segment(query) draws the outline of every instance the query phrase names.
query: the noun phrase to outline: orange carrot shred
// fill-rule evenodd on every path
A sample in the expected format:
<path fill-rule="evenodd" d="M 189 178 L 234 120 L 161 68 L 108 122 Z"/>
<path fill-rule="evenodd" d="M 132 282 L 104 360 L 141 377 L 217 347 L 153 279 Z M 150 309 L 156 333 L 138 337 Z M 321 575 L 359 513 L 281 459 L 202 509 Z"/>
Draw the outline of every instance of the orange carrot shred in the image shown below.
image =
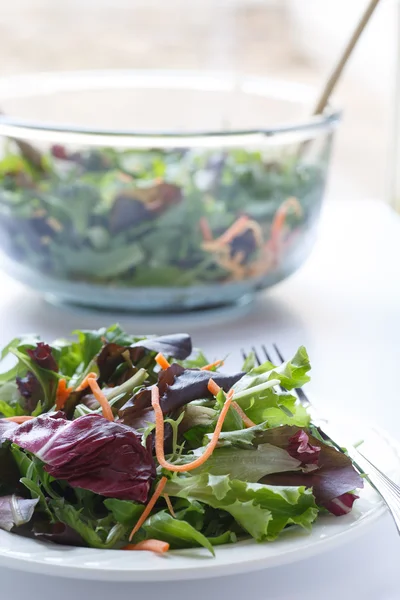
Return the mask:
<path fill-rule="evenodd" d="M 57 410 L 61 410 L 65 405 L 68 399 L 70 394 L 73 390 L 73 388 L 67 388 L 66 381 L 67 380 L 63 378 L 59 380 L 56 393 L 56 408 Z"/>
<path fill-rule="evenodd" d="M 155 441 L 155 447 L 157 459 L 159 463 L 162 467 L 174 472 L 185 472 L 193 470 L 202 465 L 212 454 L 218 442 L 219 436 L 221 432 L 224 421 L 232 402 L 234 391 L 230 390 L 220 414 L 212 437 L 205 451 L 201 456 L 190 463 L 182 465 L 175 465 L 166 461 L 164 451 L 164 418 L 162 410 L 160 406 L 159 397 L 159 390 L 157 386 L 153 386 L 151 393 L 152 397 L 151 400 L 155 415 L 156 430 Z"/>
<path fill-rule="evenodd" d="M 252 427 L 256 425 L 246 414 L 239 405 L 235 402 L 232 402 L 232 407 L 237 413 L 241 418 L 246 428 Z"/>
<path fill-rule="evenodd" d="M 99 403 L 102 409 L 103 416 L 110 421 L 114 422 L 114 416 L 110 405 L 106 397 L 100 388 L 97 382 L 93 377 L 89 381 L 89 385 L 96 399 Z"/>
<path fill-rule="evenodd" d="M 155 490 L 144 511 L 133 528 L 129 537 L 129 541 L 131 541 L 133 537 L 141 527 L 146 520 L 150 514 L 158 499 L 162 493 L 165 486 L 168 480 L 164 475 L 160 480 Z"/>
<path fill-rule="evenodd" d="M 168 494 L 164 494 L 164 498 L 166 502 L 168 509 L 170 513 L 173 518 L 176 518 L 176 515 L 173 508 L 170 498 Z"/>
<path fill-rule="evenodd" d="M 90 372 L 89 374 L 85 376 L 85 377 L 79 385 L 79 386 L 75 388 L 75 391 L 81 391 L 87 387 L 89 386 L 89 379 L 97 379 L 97 374 L 94 372 Z"/>
<path fill-rule="evenodd" d="M 270 244 L 275 248 L 279 243 L 289 210 L 291 209 L 295 212 L 297 216 L 301 216 L 302 211 L 302 207 L 300 203 L 296 197 L 289 197 L 279 206 L 274 216 L 271 228 Z"/>
<path fill-rule="evenodd" d="M 170 364 L 168 361 L 164 356 L 162 353 L 158 353 L 155 358 L 155 360 L 162 370 L 166 370 L 169 366 L 170 368 Z"/>
<path fill-rule="evenodd" d="M 249 218 L 247 215 L 242 215 L 215 241 L 222 245 L 231 242 L 235 237 L 241 233 L 246 229 Z"/>
<path fill-rule="evenodd" d="M 211 377 L 210 379 L 207 386 L 207 387 L 209 391 L 212 395 L 217 396 L 221 389 L 215 382 Z"/>
<path fill-rule="evenodd" d="M 80 391 L 84 389 L 88 386 L 91 388 L 92 392 L 96 399 L 99 403 L 102 409 L 103 416 L 110 421 L 114 421 L 114 416 L 110 405 L 106 397 L 99 386 L 97 382 L 97 374 L 91 371 L 84 379 L 75 391 Z"/>
<path fill-rule="evenodd" d="M 217 360 L 212 363 L 206 365 L 202 367 L 201 366 L 201 370 L 211 370 L 215 367 L 219 367 L 223 365 L 225 361 L 221 360 Z"/>
<path fill-rule="evenodd" d="M 12 416 L 14 417 L 9 417 L 0 419 L 1 420 L 5 420 L 17 423 L 17 424 L 21 424 L 25 422 L 35 418 L 36 417 L 30 416 Z"/>
<path fill-rule="evenodd" d="M 122 550 L 135 551 L 152 551 L 156 553 L 164 553 L 168 551 L 170 547 L 168 543 L 160 540 L 152 539 L 147 539 L 149 540 L 144 540 L 135 544 L 129 544 L 122 548 Z"/>
<path fill-rule="evenodd" d="M 205 217 L 201 217 L 199 221 L 200 230 L 204 241 L 212 241 L 213 237 L 211 229 L 209 224 L 206 218 Z"/>

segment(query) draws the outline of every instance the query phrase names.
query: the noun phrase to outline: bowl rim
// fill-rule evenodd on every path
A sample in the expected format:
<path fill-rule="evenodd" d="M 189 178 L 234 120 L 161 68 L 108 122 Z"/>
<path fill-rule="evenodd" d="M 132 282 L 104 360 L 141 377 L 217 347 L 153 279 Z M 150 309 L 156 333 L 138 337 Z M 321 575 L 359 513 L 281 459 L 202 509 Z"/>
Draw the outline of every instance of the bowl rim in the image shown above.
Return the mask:
<path fill-rule="evenodd" d="M 300 104 L 299 98 L 311 105 L 316 90 L 310 85 L 271 77 L 233 74 L 229 72 L 143 69 L 121 70 L 106 69 L 57 72 L 47 72 L 6 76 L 0 77 L 0 103 L 6 99 L 41 96 L 64 91 L 88 91 L 113 89 L 130 84 L 130 89 L 161 89 L 166 86 L 170 89 L 187 89 L 202 91 L 227 91 L 240 90 L 247 94 L 274 98 Z M 0 113 L 0 135 L 17 139 L 49 141 L 55 137 L 60 141 L 96 145 L 109 145 L 113 143 L 125 146 L 145 147 L 149 145 L 174 147 L 190 144 L 190 140 L 203 146 L 231 145 L 267 142 L 278 136 L 294 136 L 300 139 L 310 139 L 322 131 L 328 132 L 336 128 L 341 118 L 341 111 L 329 106 L 322 114 L 292 122 L 254 129 L 217 130 L 165 131 L 148 131 L 85 127 L 72 124 L 48 123 L 15 117 Z"/>

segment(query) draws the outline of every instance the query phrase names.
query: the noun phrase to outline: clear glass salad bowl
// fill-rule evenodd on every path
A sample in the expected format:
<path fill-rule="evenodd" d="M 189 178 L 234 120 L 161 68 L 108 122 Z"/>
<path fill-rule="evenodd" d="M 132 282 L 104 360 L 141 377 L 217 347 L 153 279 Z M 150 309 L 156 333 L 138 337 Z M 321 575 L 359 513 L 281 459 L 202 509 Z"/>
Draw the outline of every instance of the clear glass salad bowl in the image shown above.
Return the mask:
<path fill-rule="evenodd" d="M 0 80 L 0 241 L 4 267 L 12 276 L 60 302 L 99 308 L 135 311 L 177 311 L 220 306 L 240 301 L 288 276 L 303 263 L 313 244 L 329 165 L 334 131 L 339 121 L 339 113 L 329 110 L 322 117 L 303 117 L 311 103 L 311 91 L 307 87 L 275 80 L 208 72 L 102 71 L 10 77 Z"/>

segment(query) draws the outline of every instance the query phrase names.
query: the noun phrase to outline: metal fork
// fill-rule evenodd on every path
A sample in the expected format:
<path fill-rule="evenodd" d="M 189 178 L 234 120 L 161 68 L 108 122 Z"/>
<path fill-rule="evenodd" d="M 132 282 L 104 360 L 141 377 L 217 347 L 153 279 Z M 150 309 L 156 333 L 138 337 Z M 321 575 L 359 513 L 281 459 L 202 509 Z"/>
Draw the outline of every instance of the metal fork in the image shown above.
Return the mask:
<path fill-rule="evenodd" d="M 398 533 L 400 534 L 400 486 L 395 483 L 387 476 L 363 454 L 360 450 L 355 448 L 352 444 L 342 444 L 338 442 L 341 435 L 337 436 L 332 426 L 327 420 L 322 418 L 305 393 L 301 388 L 295 388 L 294 392 L 299 401 L 307 410 L 311 417 L 313 424 L 317 426 L 322 437 L 330 442 L 340 451 L 345 447 L 347 453 L 351 458 L 356 469 L 370 484 L 379 494 L 387 506 L 393 518 L 397 528 Z M 273 350 L 268 351 L 265 345 L 261 345 L 261 351 L 264 355 L 267 361 L 278 366 L 286 361 L 277 346 L 273 343 Z M 252 351 L 258 365 L 261 365 L 260 354 L 254 346 Z M 242 355 L 245 360 L 247 355 L 242 349 Z M 286 391 L 282 386 L 282 390 Z"/>

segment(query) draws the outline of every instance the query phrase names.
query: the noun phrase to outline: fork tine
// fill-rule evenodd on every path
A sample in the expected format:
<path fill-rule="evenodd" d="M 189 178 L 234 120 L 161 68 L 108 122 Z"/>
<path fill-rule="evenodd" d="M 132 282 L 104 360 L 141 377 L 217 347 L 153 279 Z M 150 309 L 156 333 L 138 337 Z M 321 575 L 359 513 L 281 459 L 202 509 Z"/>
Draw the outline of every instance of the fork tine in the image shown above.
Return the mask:
<path fill-rule="evenodd" d="M 247 357 L 247 355 L 243 348 L 240 350 L 243 361 L 246 361 Z"/>
<path fill-rule="evenodd" d="M 252 351 L 254 354 L 256 362 L 259 366 L 263 363 L 262 362 L 259 357 L 259 356 L 255 347 L 253 345 L 252 350 Z"/>
<path fill-rule="evenodd" d="M 261 347 L 267 360 L 268 361 L 272 363 L 273 362 L 270 355 L 267 350 L 266 346 L 263 343 Z"/>
<path fill-rule="evenodd" d="M 273 346 L 282 364 L 285 360 L 283 356 L 279 350 L 279 349 L 275 343 L 274 342 Z"/>

